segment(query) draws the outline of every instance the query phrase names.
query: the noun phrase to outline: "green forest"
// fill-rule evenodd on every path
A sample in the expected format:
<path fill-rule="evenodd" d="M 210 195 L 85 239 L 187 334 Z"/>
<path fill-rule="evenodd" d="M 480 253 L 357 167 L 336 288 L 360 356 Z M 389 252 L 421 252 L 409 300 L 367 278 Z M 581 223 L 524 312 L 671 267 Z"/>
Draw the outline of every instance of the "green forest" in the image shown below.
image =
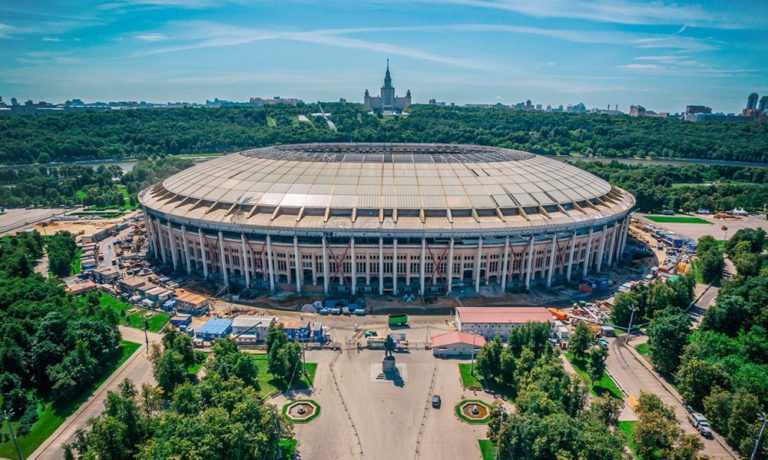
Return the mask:
<path fill-rule="evenodd" d="M 768 168 L 721 165 L 687 165 L 683 166 L 669 165 L 628 165 L 617 161 L 601 162 L 575 161 L 575 165 L 604 179 L 616 186 L 626 189 L 634 195 L 637 201 L 636 209 L 640 211 L 651 212 L 664 209 L 681 210 L 685 212 L 694 212 L 702 207 L 714 212 L 742 208 L 752 211 L 762 211 L 768 203 Z"/>
<path fill-rule="evenodd" d="M 369 115 L 361 104 L 325 103 L 323 107 L 336 125 L 338 132 L 333 132 L 320 117 L 311 118 L 311 114 L 320 111 L 316 103 L 296 107 L 260 108 L 233 107 L 210 109 L 147 110 L 45 114 L 30 116 L 0 116 L 0 164 L 21 164 L 100 159 L 141 158 L 164 154 L 229 152 L 252 147 L 303 142 L 424 142 L 467 143 L 520 149 L 544 155 L 718 159 L 760 162 L 768 162 L 768 125 L 748 123 L 690 123 L 675 119 L 517 111 L 506 109 L 413 105 L 407 117 L 386 118 Z M 295 117 L 300 114 L 310 116 L 311 123 L 298 123 Z"/>
<path fill-rule="evenodd" d="M 114 312 L 89 299 L 72 297 L 55 278 L 47 279 L 33 272 L 33 262 L 43 254 L 44 239 L 37 233 L 24 233 L 0 239 L 0 351 L 0 409 L 8 411 L 26 456 L 84 400 L 83 395 L 88 396 L 90 386 L 111 372 L 123 353 L 117 326 L 118 319 Z M 0 432 L 0 456 L 10 456 L 13 448 L 5 425 Z M 53 238 L 51 251 L 58 252 L 67 246 L 71 235 L 60 234 Z"/>

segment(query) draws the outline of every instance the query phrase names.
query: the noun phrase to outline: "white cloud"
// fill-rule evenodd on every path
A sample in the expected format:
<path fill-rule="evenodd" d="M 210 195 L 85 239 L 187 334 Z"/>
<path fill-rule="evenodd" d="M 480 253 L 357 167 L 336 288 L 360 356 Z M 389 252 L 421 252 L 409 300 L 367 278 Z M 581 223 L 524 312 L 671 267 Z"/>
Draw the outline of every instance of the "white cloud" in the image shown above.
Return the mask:
<path fill-rule="evenodd" d="M 223 24 L 201 21 L 175 23 L 175 28 L 178 33 L 168 35 L 178 44 L 166 47 L 146 49 L 135 54 L 135 57 L 183 51 L 194 49 L 243 45 L 260 41 L 277 40 L 302 42 L 342 48 L 362 49 L 390 55 L 395 55 L 469 68 L 483 68 L 482 63 L 473 60 L 452 57 L 419 50 L 411 47 L 403 47 L 386 43 L 350 38 L 342 35 L 361 29 L 324 29 L 299 32 L 289 31 L 275 31 L 235 27 Z"/>
<path fill-rule="evenodd" d="M 42 41 L 47 42 L 61 42 L 61 39 L 57 37 L 44 37 L 43 36 Z"/>
<path fill-rule="evenodd" d="M 628 64 L 624 65 L 615 66 L 619 69 L 638 70 L 657 70 L 663 68 L 656 64 Z"/>
<path fill-rule="evenodd" d="M 159 33 L 148 33 L 144 34 L 141 34 L 136 36 L 136 40 L 137 39 L 141 41 L 152 42 L 156 42 L 165 40 L 167 38 L 165 34 Z"/>
<path fill-rule="evenodd" d="M 445 3 L 462 5 L 472 7 L 498 9 L 538 18 L 559 18 L 578 19 L 599 22 L 638 25 L 673 25 L 684 24 L 688 26 L 707 27 L 722 29 L 763 28 L 768 27 L 768 16 L 741 8 L 727 14 L 716 14 L 711 11 L 706 11 L 698 5 L 680 5 L 665 1 L 640 2 L 627 0 L 453 0 L 420 0 L 429 3 Z"/>

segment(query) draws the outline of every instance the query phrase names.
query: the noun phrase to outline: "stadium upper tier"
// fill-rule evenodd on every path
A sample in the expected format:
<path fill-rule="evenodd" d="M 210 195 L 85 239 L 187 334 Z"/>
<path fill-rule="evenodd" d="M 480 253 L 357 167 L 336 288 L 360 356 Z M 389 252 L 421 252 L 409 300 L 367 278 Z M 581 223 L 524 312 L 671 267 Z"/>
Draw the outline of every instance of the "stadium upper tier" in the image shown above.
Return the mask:
<path fill-rule="evenodd" d="M 601 221 L 625 214 L 634 204 L 633 196 L 595 176 L 563 162 L 521 151 L 482 146 L 435 144 L 297 144 L 253 149 L 216 158 L 187 169 L 144 191 L 140 196 L 142 204 L 153 211 L 185 220 L 277 229 L 373 231 L 412 232 L 527 230 L 544 226 L 569 227 L 573 224 Z"/>

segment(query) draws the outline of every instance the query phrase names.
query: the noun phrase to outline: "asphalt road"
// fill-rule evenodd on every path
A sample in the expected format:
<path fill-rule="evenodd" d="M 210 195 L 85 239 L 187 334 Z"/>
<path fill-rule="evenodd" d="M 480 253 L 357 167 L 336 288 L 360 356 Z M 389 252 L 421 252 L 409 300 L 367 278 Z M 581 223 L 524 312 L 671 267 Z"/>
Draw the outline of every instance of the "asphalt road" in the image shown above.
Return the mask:
<path fill-rule="evenodd" d="M 684 431 L 690 433 L 697 433 L 694 427 L 689 423 L 686 410 L 680 397 L 671 386 L 663 384 L 660 378 L 656 374 L 643 364 L 641 357 L 624 345 L 624 337 L 615 339 L 609 339 L 609 352 L 606 362 L 606 366 L 608 370 L 631 397 L 637 399 L 642 391 L 653 393 L 659 396 L 663 402 L 673 408 L 678 422 Z M 700 437 L 705 446 L 702 453 L 713 459 L 734 459 L 739 458 L 727 448 L 723 438 L 716 434 L 715 439 L 711 440 Z M 630 340 L 630 346 L 634 342 Z M 634 339 L 635 342 L 640 339 Z"/>
<path fill-rule="evenodd" d="M 144 332 L 136 329 L 120 326 L 122 339 L 143 344 L 99 389 L 95 393 L 27 458 L 31 460 L 37 459 L 44 460 L 58 460 L 63 458 L 63 452 L 62 445 L 73 442 L 76 431 L 87 427 L 88 419 L 100 415 L 104 409 L 106 397 L 109 391 L 116 391 L 120 383 L 126 378 L 131 380 L 137 387 L 141 387 L 144 383 L 155 384 L 151 364 L 148 359 Z M 161 341 L 160 334 L 148 333 L 150 344 Z"/>

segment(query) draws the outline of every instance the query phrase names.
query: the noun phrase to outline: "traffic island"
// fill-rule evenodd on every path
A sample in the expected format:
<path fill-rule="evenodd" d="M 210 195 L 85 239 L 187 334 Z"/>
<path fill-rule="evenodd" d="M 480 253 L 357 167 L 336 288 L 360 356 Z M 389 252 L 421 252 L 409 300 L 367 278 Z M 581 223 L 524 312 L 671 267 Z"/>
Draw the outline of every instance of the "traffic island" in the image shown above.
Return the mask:
<path fill-rule="evenodd" d="M 455 414 L 462 420 L 471 424 L 487 424 L 490 418 L 491 410 L 490 405 L 480 400 L 462 400 L 455 407 Z"/>
<path fill-rule="evenodd" d="M 283 406 L 282 413 L 283 417 L 292 422 L 302 424 L 310 422 L 319 416 L 321 411 L 319 404 L 312 400 L 305 399 L 307 400 L 298 400 L 290 402 Z"/>

